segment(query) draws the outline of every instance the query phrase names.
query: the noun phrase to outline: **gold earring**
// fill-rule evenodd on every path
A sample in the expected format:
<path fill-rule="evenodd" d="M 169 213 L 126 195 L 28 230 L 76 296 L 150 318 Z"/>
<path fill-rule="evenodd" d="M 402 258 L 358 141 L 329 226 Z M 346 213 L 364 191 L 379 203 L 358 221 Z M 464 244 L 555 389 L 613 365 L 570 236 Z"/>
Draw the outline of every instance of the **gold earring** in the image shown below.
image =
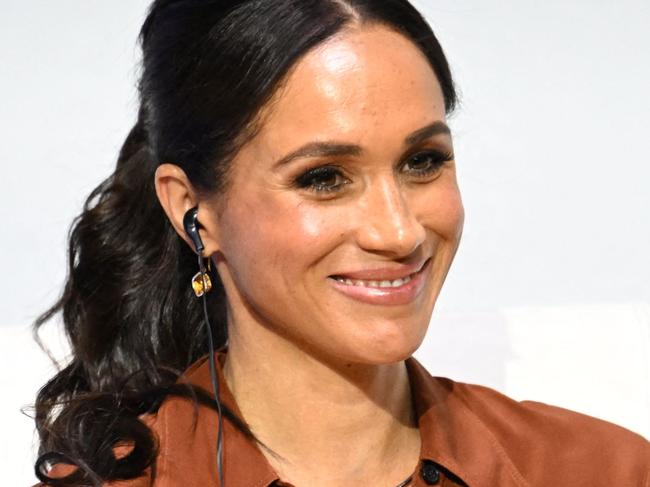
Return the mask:
<path fill-rule="evenodd" d="M 208 262 L 207 271 L 202 261 L 201 262 L 201 269 L 193 277 L 191 282 L 193 291 L 197 297 L 201 297 L 212 289 L 212 283 L 210 277 L 208 273 L 211 269 L 211 258 L 207 257 Z"/>

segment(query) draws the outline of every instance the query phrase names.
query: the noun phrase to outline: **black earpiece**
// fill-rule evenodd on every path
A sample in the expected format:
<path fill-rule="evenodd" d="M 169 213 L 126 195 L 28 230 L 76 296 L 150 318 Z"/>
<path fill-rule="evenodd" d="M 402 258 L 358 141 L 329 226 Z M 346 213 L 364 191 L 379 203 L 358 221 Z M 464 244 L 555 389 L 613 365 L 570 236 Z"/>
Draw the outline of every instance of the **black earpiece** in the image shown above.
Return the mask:
<path fill-rule="evenodd" d="M 198 207 L 195 206 L 186 212 L 184 216 L 183 221 L 184 228 L 186 233 L 193 243 L 196 251 L 200 255 L 203 250 L 204 250 L 204 246 L 200 237 L 198 225 Z"/>

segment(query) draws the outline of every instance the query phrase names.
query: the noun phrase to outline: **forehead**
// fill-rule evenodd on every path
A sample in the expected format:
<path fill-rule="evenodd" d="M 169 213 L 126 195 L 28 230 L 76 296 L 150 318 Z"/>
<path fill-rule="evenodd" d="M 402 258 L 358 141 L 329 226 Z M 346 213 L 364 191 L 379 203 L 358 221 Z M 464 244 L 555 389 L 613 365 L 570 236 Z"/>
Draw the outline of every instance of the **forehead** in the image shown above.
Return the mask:
<path fill-rule="evenodd" d="M 269 105 L 258 137 L 268 150 L 283 150 L 306 141 L 340 139 L 353 140 L 359 143 L 372 143 L 374 138 L 390 142 L 390 134 L 400 141 L 410 132 L 436 120 L 444 120 L 445 114 L 444 100 L 440 86 L 427 59 L 417 46 L 405 37 L 383 26 L 374 25 L 351 28 L 340 33 L 310 51 L 295 65 Z"/>

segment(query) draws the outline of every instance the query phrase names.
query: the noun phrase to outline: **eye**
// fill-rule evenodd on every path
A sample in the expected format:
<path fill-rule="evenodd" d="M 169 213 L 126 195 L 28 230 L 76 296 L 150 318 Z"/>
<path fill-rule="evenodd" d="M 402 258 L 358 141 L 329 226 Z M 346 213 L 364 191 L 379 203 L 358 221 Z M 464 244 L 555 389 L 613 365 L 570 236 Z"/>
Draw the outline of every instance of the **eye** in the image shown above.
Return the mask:
<path fill-rule="evenodd" d="M 454 156 L 451 152 L 444 152 L 436 150 L 430 150 L 426 151 L 423 151 L 410 156 L 402 166 L 401 170 L 416 177 L 426 178 L 426 177 L 434 175 L 442 169 L 446 162 L 453 160 Z"/>
<path fill-rule="evenodd" d="M 314 192 L 325 193 L 332 193 L 340 190 L 350 182 L 343 174 L 339 168 L 331 166 L 321 166 L 307 171 L 295 179 L 295 185 L 299 188 L 307 189 Z"/>

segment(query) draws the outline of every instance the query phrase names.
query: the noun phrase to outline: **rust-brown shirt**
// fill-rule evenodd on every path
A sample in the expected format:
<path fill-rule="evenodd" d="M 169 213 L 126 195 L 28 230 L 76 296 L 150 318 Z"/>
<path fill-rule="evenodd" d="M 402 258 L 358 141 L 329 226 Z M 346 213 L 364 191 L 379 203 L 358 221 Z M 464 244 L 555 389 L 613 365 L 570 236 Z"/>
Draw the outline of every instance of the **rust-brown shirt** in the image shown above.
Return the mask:
<path fill-rule="evenodd" d="M 650 487 L 650 443 L 640 436 L 610 423 L 560 408 L 532 401 L 517 402 L 491 389 L 431 376 L 414 357 L 406 361 L 421 439 L 420 461 L 408 487 L 440 486 L 501 487 L 563 486 L 572 487 Z M 217 413 L 201 405 L 195 417 L 193 404 L 188 400 L 174 397 L 166 399 L 156 415 L 146 419 L 160 440 L 155 481 L 151 479 L 150 472 L 138 479 L 111 483 L 110 487 L 195 487 L 218 486 L 216 460 Z M 224 419 L 223 444 L 224 483 L 228 487 L 277 487 L 290 485 L 281 481 L 260 450 L 228 421 Z M 186 373 L 188 381 L 211 391 L 208 361 L 204 358 L 193 365 Z M 222 374 L 220 363 L 225 357 L 219 353 L 217 362 L 222 402 L 242 417 Z"/>

